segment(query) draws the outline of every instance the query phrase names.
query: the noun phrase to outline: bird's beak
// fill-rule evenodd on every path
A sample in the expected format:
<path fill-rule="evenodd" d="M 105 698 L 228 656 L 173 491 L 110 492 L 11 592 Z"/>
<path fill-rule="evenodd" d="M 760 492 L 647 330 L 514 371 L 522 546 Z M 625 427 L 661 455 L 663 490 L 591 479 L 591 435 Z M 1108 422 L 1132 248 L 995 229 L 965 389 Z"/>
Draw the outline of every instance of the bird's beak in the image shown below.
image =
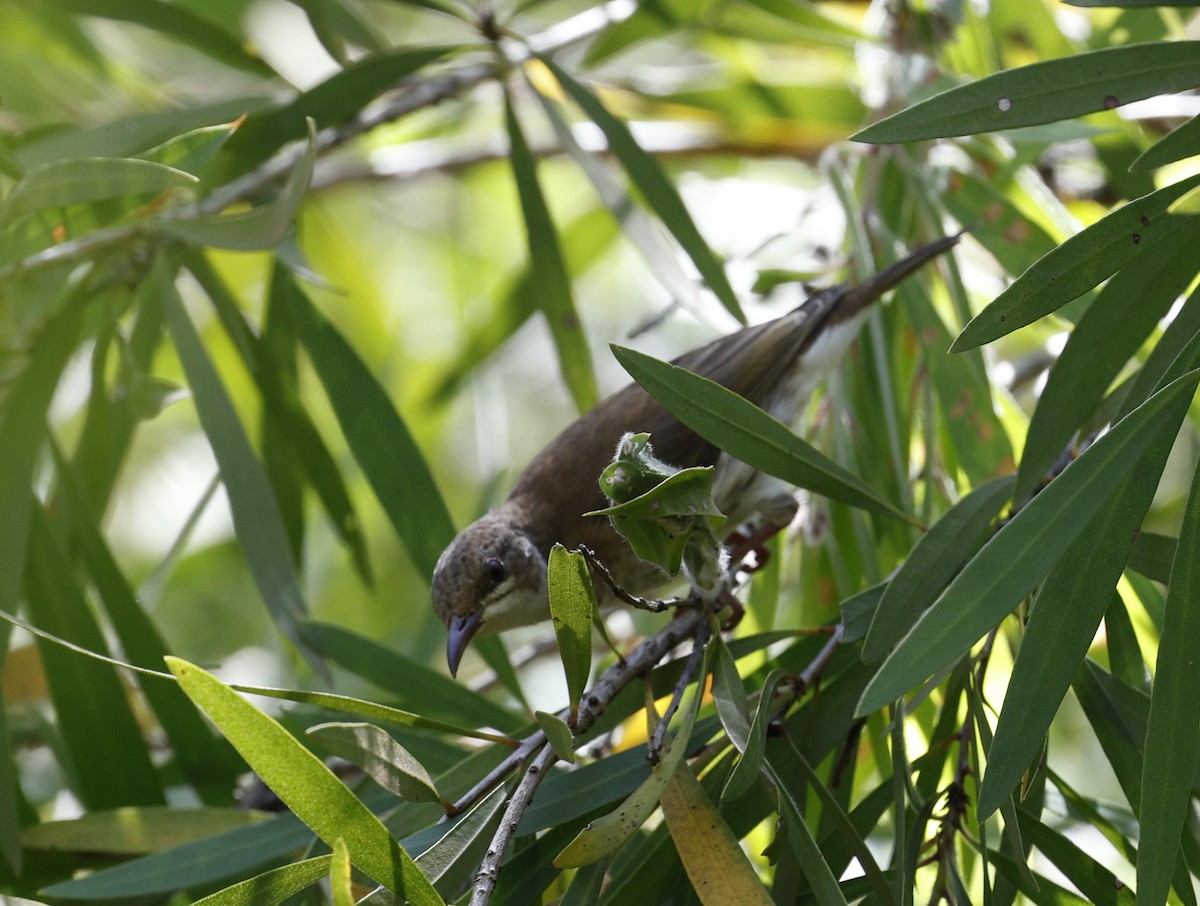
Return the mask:
<path fill-rule="evenodd" d="M 456 616 L 451 619 L 448 626 L 447 660 L 451 676 L 455 677 L 462 657 L 468 644 L 479 628 L 482 622 L 483 613 L 482 608 L 464 616 Z"/>

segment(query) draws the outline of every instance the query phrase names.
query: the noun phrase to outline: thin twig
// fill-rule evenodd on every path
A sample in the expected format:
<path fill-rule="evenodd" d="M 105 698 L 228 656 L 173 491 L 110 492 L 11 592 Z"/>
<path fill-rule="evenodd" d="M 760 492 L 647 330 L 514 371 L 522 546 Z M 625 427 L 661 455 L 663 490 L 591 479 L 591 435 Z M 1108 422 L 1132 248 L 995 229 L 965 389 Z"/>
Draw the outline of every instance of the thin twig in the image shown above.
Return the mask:
<path fill-rule="evenodd" d="M 472 906 L 487 906 L 496 885 L 503 856 L 520 823 L 522 817 L 541 781 L 557 758 L 552 747 L 543 743 L 543 747 L 529 766 L 509 801 L 502 819 L 475 877 L 473 894 L 471 901 Z"/>
<path fill-rule="evenodd" d="M 650 670 L 673 649 L 686 639 L 694 636 L 698 628 L 706 620 L 699 610 L 681 611 L 674 620 L 656 634 L 640 644 L 623 660 L 608 668 L 600 677 L 592 688 L 582 696 L 576 728 L 576 735 L 582 735 L 591 727 L 620 691 L 632 681 Z M 455 802 L 450 815 L 459 814 L 472 806 L 522 763 L 545 742 L 544 732 L 537 730 L 521 741 L 520 746 Z M 567 717 L 568 709 L 563 709 L 559 716 Z"/>
<path fill-rule="evenodd" d="M 672 699 L 659 722 L 648 745 L 649 751 L 648 758 L 651 764 L 657 764 L 660 757 L 666 731 L 671 719 L 679 707 L 687 687 L 696 679 L 707 644 L 711 636 L 711 624 L 706 621 L 697 630 L 693 639 L 693 646 L 681 675 L 674 689 Z"/>

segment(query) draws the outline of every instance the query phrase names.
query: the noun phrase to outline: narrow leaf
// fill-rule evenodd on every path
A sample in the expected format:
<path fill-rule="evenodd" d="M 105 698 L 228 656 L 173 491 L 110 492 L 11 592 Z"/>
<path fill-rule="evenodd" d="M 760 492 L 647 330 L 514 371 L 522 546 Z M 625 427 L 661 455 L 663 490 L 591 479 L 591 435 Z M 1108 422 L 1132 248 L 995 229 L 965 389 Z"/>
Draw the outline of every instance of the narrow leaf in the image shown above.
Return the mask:
<path fill-rule="evenodd" d="M 1037 596 L 1011 676 L 979 793 L 978 812 L 982 819 L 999 807 L 1039 752 L 1052 721 L 1078 667 L 1086 655 L 1157 488 L 1180 423 L 1185 417 L 1190 401 L 1182 396 L 1171 407 L 1172 415 L 1123 482 L 1051 570 Z"/>
<path fill-rule="evenodd" d="M 228 496 L 235 530 L 255 582 L 275 622 L 319 674 L 325 669 L 318 655 L 301 637 L 296 622 L 307 612 L 280 511 L 264 471 L 253 451 L 240 420 L 193 323 L 186 312 L 165 263 L 160 260 L 151 277 L 157 284 L 163 300 L 166 322 L 193 392 L 198 416 L 216 458 Z"/>
<path fill-rule="evenodd" d="M 1154 169 L 1195 155 L 1200 147 L 1200 114 L 1178 126 L 1144 152 L 1129 165 L 1129 171 L 1136 172 Z"/>
<path fill-rule="evenodd" d="M 1174 381 L 1111 429 L 1002 528 L 960 572 L 943 595 L 922 617 L 885 662 L 864 691 L 856 713 L 864 715 L 881 708 L 966 652 L 980 637 L 998 623 L 1038 584 L 1061 554 L 1082 533 L 1094 513 L 1103 506 L 1153 439 L 1170 424 L 1174 403 L 1182 397 L 1191 398 L 1200 379 L 1200 371 L 1192 371 Z"/>
<path fill-rule="evenodd" d="M 907 632 L 925 610 L 931 605 L 973 552 L 1004 503 L 1011 498 L 1015 476 L 1005 476 L 981 485 L 955 504 L 921 537 L 897 572 L 887 584 L 870 625 L 863 647 L 862 658 L 867 663 L 878 661 Z"/>
<path fill-rule="evenodd" d="M 585 690 L 591 667 L 591 631 L 596 602 L 588 567 L 583 555 L 577 552 L 568 552 L 561 544 L 554 544 L 549 553 L 547 577 L 551 616 L 566 677 L 572 720 L 577 712 L 579 699 Z"/>
<path fill-rule="evenodd" d="M 995 340 L 1052 312 L 1081 295 L 1141 256 L 1154 245 L 1189 223 L 1190 218 L 1166 214 L 1171 204 L 1200 183 L 1200 173 L 1174 184 L 1150 193 L 1119 208 L 1064 242 L 1034 264 L 969 322 L 951 346 L 951 351 L 960 352 Z"/>
<path fill-rule="evenodd" d="M 973 134 L 1053 122 L 1113 108 L 1152 96 L 1187 90 L 1200 84 L 1200 41 L 1138 43 L 1083 52 L 990 75 L 971 83 L 955 87 L 888 117 L 851 136 L 855 140 L 874 143 L 894 143 Z"/>
<path fill-rule="evenodd" d="M 195 901 L 194 906 L 278 906 L 322 879 L 329 873 L 332 856 L 323 855 L 275 868 Z"/>
<path fill-rule="evenodd" d="M 353 906 L 355 900 L 352 889 L 351 866 L 348 849 L 344 840 L 339 837 L 334 843 L 330 871 L 330 888 L 332 896 L 332 906 Z"/>
<path fill-rule="evenodd" d="M 72 770 L 73 790 L 86 808 L 112 808 L 122 805 L 150 805 L 164 802 L 164 792 L 123 682 L 112 665 L 79 654 L 39 636 L 36 641 L 44 664 L 65 757 Z M 68 563 L 69 559 L 40 503 L 33 506 L 28 568 L 26 601 L 32 622 L 43 630 L 95 652 L 108 654 L 103 634 Z"/>
<path fill-rule="evenodd" d="M 590 822 L 579 833 L 552 861 L 557 868 L 579 868 L 613 853 L 633 837 L 658 805 L 672 775 L 683 761 L 703 692 L 698 688 L 693 688 L 690 704 L 683 708 L 684 716 L 676 737 L 653 768 L 649 777 L 614 811 Z"/>
<path fill-rule="evenodd" d="M 626 348 L 613 346 L 614 355 L 631 376 L 683 423 L 723 451 L 755 468 L 794 484 L 848 504 L 907 520 L 905 515 L 862 480 L 826 457 L 768 414 L 728 389 L 679 367 Z"/>
<path fill-rule="evenodd" d="M 311 180 L 316 151 L 315 128 L 310 120 L 306 147 L 278 194 L 269 202 L 245 212 L 229 214 L 163 214 L 155 221 L 158 227 L 169 235 L 200 245 L 242 251 L 270 249 L 280 244 L 288 233 Z"/>
<path fill-rule="evenodd" d="M 310 727 L 306 732 L 321 747 L 333 755 L 338 756 L 356 765 L 383 788 L 404 799 L 420 802 L 440 802 L 441 798 L 432 778 L 418 760 L 381 728 L 369 723 L 327 723 Z"/>
<path fill-rule="evenodd" d="M 534 716 L 558 758 L 569 763 L 575 763 L 577 758 L 574 749 L 575 742 L 574 736 L 568 724 L 556 715 L 540 710 L 534 712 Z"/>
<path fill-rule="evenodd" d="M 408 429 L 375 376 L 331 322 L 320 314 L 304 292 L 289 293 L 296 330 L 310 357 L 354 455 L 415 566 L 423 576 L 431 576 L 438 557 L 455 535 L 454 525 L 425 460 Z"/>
<path fill-rule="evenodd" d="M 47 431 L 47 412 L 61 376 L 78 341 L 83 306 L 75 296 L 82 289 L 77 283 L 67 286 L 66 305 L 46 326 L 30 346 L 26 364 L 13 381 L 0 414 L 0 488 L 0 512 L 6 515 L 0 522 L 0 610 L 15 612 L 21 593 L 27 555 L 31 516 L 34 498 L 31 492 L 35 470 Z M 0 796 L 0 852 L 15 871 L 21 866 L 20 827 L 16 796 Z M 13 759 L 0 756 L 0 789 L 12 790 L 17 782 Z M 9 629 L 0 629 L 0 668 L 8 650 Z M 0 711 L 0 731 L 7 731 L 5 713 Z"/>
<path fill-rule="evenodd" d="M 773 670 L 767 677 L 763 685 L 742 756 L 735 765 L 721 793 L 721 800 L 726 801 L 738 798 L 749 791 L 763 766 L 767 731 L 773 716 L 773 698 L 776 687 L 787 675 L 781 670 Z"/>
<path fill-rule="evenodd" d="M 178 845 L 232 829 L 263 823 L 264 815 L 242 808 L 186 808 L 159 806 L 127 806 L 114 809 L 90 812 L 74 819 L 42 822 L 25 828 L 21 840 L 27 848 L 63 852 L 78 852 L 135 855 L 162 851 Z"/>
<path fill-rule="evenodd" d="M 197 183 L 197 177 L 178 169 L 146 160 L 98 157 L 61 160 L 45 164 L 32 170 L 12 188 L 0 210 L 0 225 L 7 224 L 26 214 L 47 208 L 64 207 L 124 196 L 155 194 L 175 188 L 190 187 Z"/>
<path fill-rule="evenodd" d="M 598 98 L 549 58 L 540 57 L 566 92 L 605 135 L 610 150 L 621 163 L 653 212 L 659 217 L 690 257 L 710 288 L 722 303 L 742 324 L 745 318 L 722 264 L 711 251 L 696 227 L 677 190 L 664 173 L 656 159 L 639 146 L 627 125 L 608 111 Z"/>
<path fill-rule="evenodd" d="M 428 718 L 418 714 L 370 701 L 337 694 L 314 691 L 281 689 L 243 684 L 230 684 L 237 691 L 305 704 L 375 720 L 385 721 L 401 726 L 423 729 L 504 744 L 511 745 L 511 740 L 494 734 L 467 729 Z"/>
<path fill-rule="evenodd" d="M 584 413 L 596 403 L 598 393 L 589 349 L 572 296 L 570 281 L 557 232 L 541 189 L 535 160 L 522 131 L 507 91 L 505 97 L 505 121 L 510 144 L 510 160 L 522 209 L 533 276 L 531 287 L 536 293 L 556 347 L 561 373 L 579 411 Z"/>
<path fill-rule="evenodd" d="M 1200 748 L 1200 696 L 1196 696 L 1194 660 L 1200 645 L 1200 538 L 1200 466 L 1193 479 L 1172 568 L 1152 694 L 1142 774 L 1142 799 L 1139 811 L 1140 838 L 1137 865 L 1138 903 L 1152 904 L 1164 902 L 1170 888 L 1183 828 L 1188 814 Z"/>
<path fill-rule="evenodd" d="M 290 735 L 279 723 L 262 713 L 206 671 L 177 658 L 167 658 L 167 664 L 185 692 L 212 719 L 260 777 L 285 804 L 320 837 L 331 845 L 339 838 L 344 838 L 354 864 L 380 883 L 416 904 L 444 905 L 442 899 L 375 815 L 315 756 Z"/>
<path fill-rule="evenodd" d="M 1197 273 L 1196 262 L 1184 251 L 1200 241 L 1200 217 L 1144 252 L 1136 267 L 1127 267 L 1104 285 L 1071 333 L 1065 347 L 1055 362 L 1032 416 L 1020 464 L 1015 500 L 1022 502 L 1030 496 L 1081 425 L 1094 410 L 1111 383 Z"/>
<path fill-rule="evenodd" d="M 721 635 L 715 634 L 712 644 L 715 650 L 714 656 L 712 690 L 719 718 L 729 738 L 739 752 L 745 753 L 751 733 L 751 726 L 745 689 L 734 659 Z"/>
<path fill-rule="evenodd" d="M 818 903 L 822 906 L 846 906 L 847 902 L 839 886 L 838 881 L 824 857 L 791 791 L 785 784 L 770 762 L 766 761 L 763 765 L 768 777 L 775 788 L 780 804 L 780 817 L 786 822 L 784 837 L 812 889 Z"/>

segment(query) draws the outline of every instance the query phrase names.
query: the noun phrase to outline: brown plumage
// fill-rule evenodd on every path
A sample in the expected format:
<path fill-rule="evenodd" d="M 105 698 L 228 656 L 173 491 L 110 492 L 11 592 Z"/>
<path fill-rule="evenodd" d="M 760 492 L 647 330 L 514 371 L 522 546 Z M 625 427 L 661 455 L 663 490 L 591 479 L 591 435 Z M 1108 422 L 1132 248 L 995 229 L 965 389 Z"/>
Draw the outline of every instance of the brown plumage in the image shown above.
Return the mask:
<path fill-rule="evenodd" d="M 623 586 L 636 594 L 651 594 L 666 578 L 657 568 L 638 559 L 605 518 L 580 515 L 608 505 L 596 482 L 625 432 L 648 432 L 657 458 L 678 468 L 717 465 L 713 498 L 734 526 L 780 495 L 780 485 L 725 455 L 678 421 L 636 383 L 613 394 L 562 431 L 529 463 L 503 504 L 462 531 L 440 557 L 432 582 L 433 605 L 449 630 L 448 660 L 453 674 L 469 639 L 549 617 L 545 586 L 546 560 L 553 543 L 590 546 Z M 724 385 L 787 423 L 792 421 L 811 393 L 846 350 L 870 304 L 916 269 L 955 245 L 959 236 L 950 236 L 924 247 L 856 287 L 839 286 L 820 292 L 781 317 L 714 340 L 673 360 L 675 364 Z"/>

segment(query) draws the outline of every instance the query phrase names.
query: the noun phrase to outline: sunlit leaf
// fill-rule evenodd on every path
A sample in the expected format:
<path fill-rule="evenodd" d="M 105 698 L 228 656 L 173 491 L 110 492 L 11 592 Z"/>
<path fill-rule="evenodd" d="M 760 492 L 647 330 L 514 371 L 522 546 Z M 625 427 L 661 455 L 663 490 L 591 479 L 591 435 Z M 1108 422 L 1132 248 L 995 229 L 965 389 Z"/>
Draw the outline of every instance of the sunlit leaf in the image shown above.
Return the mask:
<path fill-rule="evenodd" d="M 195 901 L 194 906 L 276 906 L 285 902 L 295 895 L 316 883 L 329 873 L 332 858 L 329 854 L 280 866 Z"/>
<path fill-rule="evenodd" d="M 1065 549 L 1077 538 L 1151 442 L 1171 421 L 1175 401 L 1193 396 L 1200 374 L 1193 370 L 1158 392 L 1086 451 L 1003 527 L 960 572 L 943 595 L 922 617 L 870 681 L 856 710 L 865 715 L 902 696 L 937 670 L 965 653 L 980 637 L 1000 621 L 1038 584 Z"/>
<path fill-rule="evenodd" d="M 378 819 L 317 757 L 307 750 L 278 723 L 261 712 L 208 673 L 184 661 L 168 657 L 167 664 L 186 693 L 200 706 L 264 781 L 292 811 L 330 845 L 339 838 L 345 839 L 355 865 L 390 889 L 409 898 L 415 904 L 444 904 L 442 899 Z"/>
<path fill-rule="evenodd" d="M 552 620 L 566 677 L 568 694 L 573 722 L 578 706 L 579 699 L 585 689 L 591 666 L 591 631 L 596 605 L 588 564 L 581 553 L 567 551 L 561 544 L 556 544 L 550 549 L 547 573 L 547 584 Z"/>
<path fill-rule="evenodd" d="M 1144 98 L 1186 90 L 1200 85 L 1200 41 L 1140 43 L 1088 51 L 1055 60 L 1046 60 L 995 74 L 955 87 L 884 119 L 853 135 L 854 140 L 876 143 L 894 143 L 981 133 L 1057 121 L 1124 105 Z"/>
<path fill-rule="evenodd" d="M 574 748 L 574 736 L 568 724 L 556 715 L 542 711 L 535 711 L 534 716 L 558 758 L 569 763 L 575 763 L 576 759 Z"/>
<path fill-rule="evenodd" d="M 379 727 L 366 723 L 328 723 L 310 727 L 307 732 L 319 746 L 359 767 L 382 787 L 402 798 L 412 801 L 441 802 L 435 783 L 423 766 L 406 749 Z"/>

